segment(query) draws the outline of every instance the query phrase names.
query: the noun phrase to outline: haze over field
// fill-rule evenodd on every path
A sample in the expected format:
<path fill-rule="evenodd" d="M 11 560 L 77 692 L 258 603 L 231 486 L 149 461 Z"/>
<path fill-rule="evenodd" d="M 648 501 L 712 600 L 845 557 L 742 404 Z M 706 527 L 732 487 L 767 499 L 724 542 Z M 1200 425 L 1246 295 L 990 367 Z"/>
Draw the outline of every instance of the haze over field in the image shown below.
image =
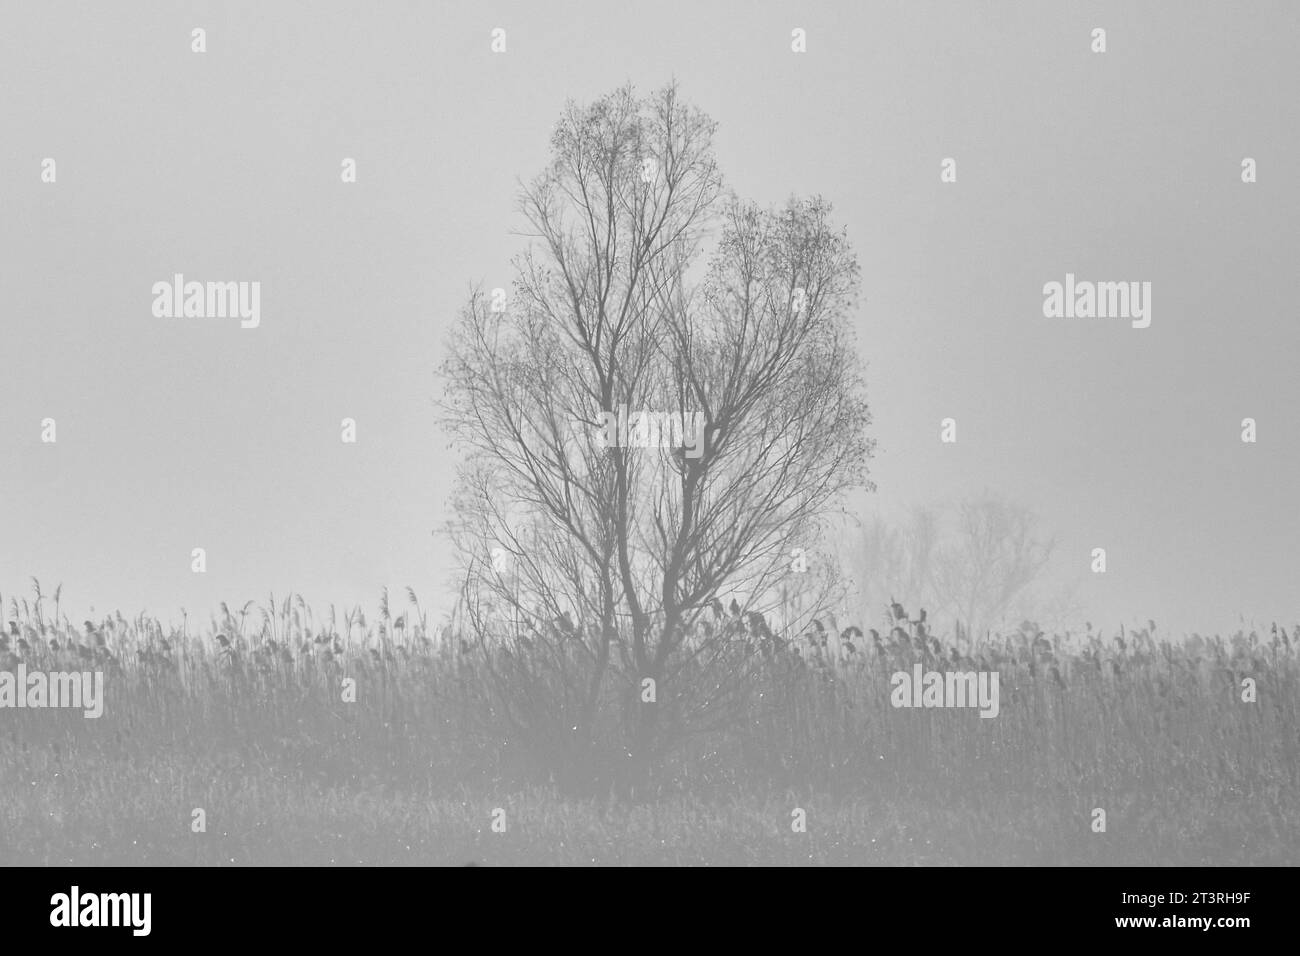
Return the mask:
<path fill-rule="evenodd" d="M 226 4 L 182 10 L 99 8 L 55 2 L 9 9 L 0 42 L 0 239 L 3 369 L 0 373 L 0 594 L 63 582 L 69 616 L 146 609 L 164 618 L 297 589 L 313 604 L 373 603 L 381 588 L 412 586 L 431 604 L 453 565 L 448 545 L 430 533 L 443 522 L 456 454 L 436 427 L 437 368 L 447 332 L 472 283 L 506 285 L 509 259 L 524 248 L 516 182 L 540 170 L 565 99 L 591 100 L 627 80 L 646 92 L 676 77 L 684 97 L 719 121 L 715 152 L 729 187 L 764 204 L 818 192 L 833 204 L 863 264 L 863 297 L 854 322 L 867 369 L 877 492 L 856 503 L 865 518 L 993 490 L 1033 510 L 1060 541 L 1055 575 L 1097 623 L 1158 620 L 1163 630 L 1215 631 L 1300 613 L 1295 476 L 1300 470 L 1300 339 L 1292 294 L 1300 160 L 1294 66 L 1300 12 L 1286 4 L 1259 4 L 1257 18 L 1202 4 L 1096 4 L 1069 16 L 1032 4 L 902 6 L 659 3 L 629 40 L 625 12 L 544 2 L 446 5 Z M 151 286 L 174 276 L 261 282 L 261 321 L 154 318 Z M 1150 328 L 1123 319 L 1044 318 L 1043 286 L 1066 277 L 1152 283 Z M 208 29 L 208 53 L 194 57 L 187 40 L 194 25 Z M 509 53 L 490 55 L 489 31 L 508 29 Z M 1107 548 L 1107 574 L 1089 573 L 1091 548 Z M 808 53 L 790 53 L 790 29 L 808 30 Z M 1107 28 L 1108 52 L 1089 51 L 1091 27 Z M 339 442 L 342 418 L 357 419 L 358 444 Z M 40 161 L 57 158 L 58 184 L 40 182 Z M 339 182 L 342 158 L 357 159 L 357 184 Z M 58 420 L 57 445 L 39 441 L 43 418 Z M 939 443 L 943 418 L 958 421 L 957 444 Z M 1258 420 L 1258 443 L 1240 442 L 1242 418 Z M 1242 158 L 1258 160 L 1258 183 L 1241 183 Z M 192 548 L 207 549 L 207 574 L 190 572 Z M 942 158 L 957 159 L 957 182 L 940 184 Z"/>

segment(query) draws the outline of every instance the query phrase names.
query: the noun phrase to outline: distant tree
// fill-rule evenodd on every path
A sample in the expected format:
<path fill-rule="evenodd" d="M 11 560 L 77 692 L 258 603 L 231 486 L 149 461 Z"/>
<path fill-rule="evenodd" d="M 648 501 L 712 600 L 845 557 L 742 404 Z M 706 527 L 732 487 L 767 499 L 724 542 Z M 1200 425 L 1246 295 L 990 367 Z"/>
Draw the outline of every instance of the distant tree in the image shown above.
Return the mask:
<path fill-rule="evenodd" d="M 769 212 L 725 193 L 712 150 L 713 123 L 669 87 L 643 100 L 625 87 L 585 107 L 569 104 L 552 136 L 550 166 L 522 190 L 520 205 L 533 241 L 517 259 L 507 308 L 480 289 L 472 292 L 449 343 L 443 420 L 463 454 L 452 531 L 465 564 L 465 601 L 479 647 L 507 646 L 512 664 L 488 654 L 489 667 L 501 668 L 498 706 L 521 733 L 561 732 L 567 755 L 589 753 L 614 716 L 631 778 L 643 782 L 656 757 L 687 735 L 721 725 L 744 694 L 753 655 L 735 638 L 743 619 L 722 606 L 739 594 L 747 611 L 758 610 L 788 572 L 793 548 L 814 549 L 824 517 L 846 489 L 867 483 L 869 412 L 845 318 L 855 301 L 859 268 L 843 232 L 831 227 L 828 203 L 814 197 Z M 607 447 L 605 421 L 621 409 L 704 416 L 700 447 Z M 645 681 L 654 681 L 655 704 L 643 702 Z"/>
<path fill-rule="evenodd" d="M 950 546 L 940 551 L 935 562 L 935 586 L 955 618 L 976 631 L 1000 621 L 1012 604 L 1035 580 L 1046 565 L 1055 547 L 1054 542 L 1040 539 L 1036 534 L 1036 518 L 1029 510 L 988 494 L 962 500 L 956 508 L 956 532 Z"/>
<path fill-rule="evenodd" d="M 961 499 L 945 509 L 915 509 L 904 523 L 895 525 L 878 518 L 850 538 L 844 558 L 851 565 L 860 598 L 869 615 L 897 596 L 913 613 L 925 606 L 932 620 L 941 618 L 973 635 L 1002 625 L 1008 614 L 1032 614 L 1037 608 L 1054 606 L 1043 602 L 1034 590 L 1055 551 L 1055 542 L 1038 534 L 1036 517 L 1030 510 L 987 492 Z"/>

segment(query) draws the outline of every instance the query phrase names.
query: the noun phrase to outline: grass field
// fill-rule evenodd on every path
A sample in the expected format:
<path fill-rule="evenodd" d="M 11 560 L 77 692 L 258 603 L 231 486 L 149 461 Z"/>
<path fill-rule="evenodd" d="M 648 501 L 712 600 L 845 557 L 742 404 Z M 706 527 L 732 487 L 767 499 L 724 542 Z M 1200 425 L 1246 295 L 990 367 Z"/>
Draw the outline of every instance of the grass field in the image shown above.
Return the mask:
<path fill-rule="evenodd" d="M 798 667 L 773 659 L 754 671 L 757 705 L 730 726 L 686 740 L 656 771 L 656 797 L 631 803 L 604 796 L 578 798 L 554 783 L 543 758 L 495 717 L 482 657 L 417 621 L 370 627 L 357 615 L 343 627 L 312 624 L 301 603 L 289 600 L 254 615 L 224 613 L 200 633 L 117 617 L 79 627 L 47 618 L 45 607 L 13 603 L 0 668 L 104 670 L 106 706 L 99 720 L 68 710 L 0 709 L 0 862 L 8 864 L 780 864 L 1292 864 L 1300 862 L 1300 668 L 1292 631 L 1165 644 L 1148 632 L 1051 638 L 1021 631 L 967 650 L 1001 675 L 1001 708 L 994 720 L 969 711 L 893 709 L 889 704 L 888 674 L 913 659 L 940 660 L 901 638 L 866 647 L 848 663 L 818 661 L 805 645 Z M 339 699 L 344 676 L 358 681 L 355 704 Z M 1242 679 L 1257 682 L 1258 701 L 1242 702 Z M 1106 810 L 1106 832 L 1092 832 L 1093 808 Z M 796 807 L 806 811 L 806 833 L 791 829 Z M 195 808 L 205 811 L 205 832 L 192 832 Z"/>

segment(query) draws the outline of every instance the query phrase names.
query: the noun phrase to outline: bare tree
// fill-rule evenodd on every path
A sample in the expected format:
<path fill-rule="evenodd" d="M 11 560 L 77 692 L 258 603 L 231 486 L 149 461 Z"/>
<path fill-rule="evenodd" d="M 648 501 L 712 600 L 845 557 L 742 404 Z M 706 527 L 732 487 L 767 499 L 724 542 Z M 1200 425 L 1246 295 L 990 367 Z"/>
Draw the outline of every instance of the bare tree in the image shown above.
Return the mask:
<path fill-rule="evenodd" d="M 906 521 L 896 526 L 877 518 L 850 544 L 849 562 L 853 565 L 859 594 L 869 610 L 884 607 L 893 597 L 941 616 L 972 634 L 1000 624 L 1009 612 L 1028 613 L 1036 603 L 1032 591 L 1054 554 L 1055 542 L 1038 534 L 1036 517 L 1030 510 L 987 492 L 968 497 L 940 510 L 922 508 L 914 510 Z"/>
<path fill-rule="evenodd" d="M 866 485 L 868 409 L 845 318 L 855 299 L 859 270 L 843 232 L 831 228 L 827 203 L 811 198 L 768 212 L 725 193 L 712 151 L 713 121 L 682 102 L 674 85 L 642 100 L 625 87 L 584 108 L 570 103 L 554 132 L 550 166 L 522 190 L 520 208 L 531 228 L 531 244 L 515 261 L 513 295 L 503 310 L 480 290 L 472 293 L 448 349 L 444 419 L 464 451 L 453 533 L 464 557 L 479 646 L 505 643 L 510 653 L 500 705 L 521 732 L 557 725 L 579 753 L 608 729 L 607 708 L 618 707 L 621 749 L 641 776 L 670 743 L 725 722 L 744 693 L 762 612 L 797 548 L 815 549 L 823 516 L 849 487 Z M 697 443 L 675 433 L 657 448 L 610 439 L 608 422 L 649 410 L 704 424 Z"/>
<path fill-rule="evenodd" d="M 1055 543 L 1041 540 L 1035 535 L 1035 517 L 1030 511 L 986 494 L 961 501 L 957 508 L 957 531 L 952 547 L 940 553 L 935 568 L 935 583 L 939 593 L 946 596 L 956 618 L 973 629 L 980 629 L 999 621 L 1012 603 L 1034 580 L 1050 558 Z"/>

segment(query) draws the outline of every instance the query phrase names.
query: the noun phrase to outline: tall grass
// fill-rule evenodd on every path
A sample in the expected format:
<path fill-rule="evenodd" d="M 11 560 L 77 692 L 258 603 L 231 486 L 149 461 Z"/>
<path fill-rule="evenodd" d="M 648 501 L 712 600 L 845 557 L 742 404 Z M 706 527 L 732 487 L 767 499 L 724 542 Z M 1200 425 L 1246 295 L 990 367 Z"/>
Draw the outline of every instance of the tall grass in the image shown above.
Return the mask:
<path fill-rule="evenodd" d="M 574 799 L 557 787 L 553 760 L 504 719 L 488 675 L 508 667 L 502 651 L 472 650 L 450 626 L 431 630 L 422 611 L 393 618 L 385 597 L 374 623 L 358 612 L 316 620 L 297 596 L 221 613 L 195 632 L 142 616 L 71 625 L 40 593 L 34 602 L 11 600 L 0 669 L 104 670 L 105 716 L 89 721 L 78 711 L 0 709 L 0 863 L 458 863 L 471 859 L 506 862 L 785 863 L 1294 863 L 1300 860 L 1300 668 L 1292 631 L 1173 643 L 1156 640 L 1151 629 L 1111 637 L 1038 635 L 1032 627 L 975 646 L 954 646 L 899 629 L 878 643 L 859 638 L 854 651 L 805 639 L 755 666 L 746 710 L 727 726 L 686 739 L 657 769 L 654 800 L 629 807 L 611 798 Z M 917 660 L 934 669 L 996 668 L 1003 690 L 999 717 L 984 720 L 973 710 L 892 709 L 888 676 Z M 808 834 L 790 832 L 792 808 L 808 810 Z M 191 833 L 191 811 L 201 806 L 209 817 L 207 833 Z M 507 833 L 490 832 L 490 811 L 507 809 Z M 1245 676 L 1258 682 L 1258 702 L 1240 700 Z M 1107 833 L 1092 833 L 1090 813 L 1106 809 Z M 357 681 L 356 703 L 341 699 L 344 677 Z M 618 759 L 613 737 L 599 759 Z"/>

